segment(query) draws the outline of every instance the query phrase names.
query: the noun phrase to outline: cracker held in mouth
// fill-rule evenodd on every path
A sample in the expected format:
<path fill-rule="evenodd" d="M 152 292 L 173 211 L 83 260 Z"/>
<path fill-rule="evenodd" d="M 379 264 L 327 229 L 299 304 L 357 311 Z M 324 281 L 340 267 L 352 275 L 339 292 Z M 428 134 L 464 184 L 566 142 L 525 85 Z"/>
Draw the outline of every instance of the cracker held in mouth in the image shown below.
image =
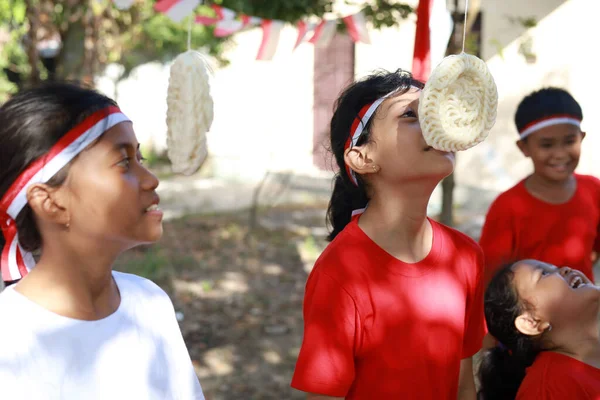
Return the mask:
<path fill-rule="evenodd" d="M 495 123 L 497 111 L 498 97 L 496 84 L 484 61 L 475 56 L 464 53 L 448 56 L 434 69 L 421 94 L 419 106 L 419 119 L 423 135 L 428 145 L 438 150 L 449 152 L 466 150 L 484 141 Z"/>
<path fill-rule="evenodd" d="M 172 165 L 172 172 L 190 175 L 198 170 L 206 158 L 208 153 L 206 135 L 213 121 L 213 101 L 210 90 L 210 71 L 206 59 L 198 52 L 190 50 L 177 56 L 171 67 L 167 97 L 168 108 L 167 113 L 167 152 Z"/>

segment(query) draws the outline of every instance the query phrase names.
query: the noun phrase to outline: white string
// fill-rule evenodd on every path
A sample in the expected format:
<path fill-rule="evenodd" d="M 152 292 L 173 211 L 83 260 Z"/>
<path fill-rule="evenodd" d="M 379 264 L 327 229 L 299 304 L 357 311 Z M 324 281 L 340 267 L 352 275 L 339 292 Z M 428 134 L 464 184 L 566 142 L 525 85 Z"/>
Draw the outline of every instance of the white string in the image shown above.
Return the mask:
<path fill-rule="evenodd" d="M 463 54 L 465 50 L 465 45 L 467 29 L 467 17 L 469 1 L 467 0 L 465 0 L 464 23 L 463 26 L 462 51 Z"/>
<path fill-rule="evenodd" d="M 192 25 L 194 17 L 194 14 L 192 14 L 189 19 L 188 28 L 187 47 L 188 51 L 191 50 L 191 39 Z"/>

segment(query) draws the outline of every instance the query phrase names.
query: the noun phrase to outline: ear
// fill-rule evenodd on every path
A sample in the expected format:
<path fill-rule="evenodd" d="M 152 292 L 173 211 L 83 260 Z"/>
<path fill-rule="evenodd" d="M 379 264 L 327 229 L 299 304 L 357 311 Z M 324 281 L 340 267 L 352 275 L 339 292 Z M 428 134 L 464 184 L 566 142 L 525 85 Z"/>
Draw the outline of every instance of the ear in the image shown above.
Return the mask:
<path fill-rule="evenodd" d="M 65 225 L 69 223 L 69 216 L 66 208 L 61 200 L 60 189 L 50 187 L 44 184 L 33 184 L 27 190 L 27 200 L 29 205 L 35 213 L 36 217 L 42 220 L 58 224 Z"/>
<path fill-rule="evenodd" d="M 523 140 L 518 140 L 516 143 L 517 146 L 524 156 L 528 158 L 530 157 L 530 153 L 529 149 L 528 142 Z"/>
<path fill-rule="evenodd" d="M 345 163 L 356 173 L 361 175 L 365 174 L 376 173 L 379 171 L 379 166 L 374 163 L 373 160 L 368 157 L 367 152 L 366 145 L 360 146 L 355 146 L 345 151 L 344 156 Z"/>
<path fill-rule="evenodd" d="M 586 132 L 582 131 L 581 132 L 581 140 L 583 140 L 586 136 Z"/>
<path fill-rule="evenodd" d="M 526 312 L 517 317 L 515 321 L 515 326 L 519 332 L 525 335 L 532 336 L 537 336 L 541 334 L 549 328 L 550 324 L 549 322 L 543 322 L 532 315 L 528 312 Z"/>

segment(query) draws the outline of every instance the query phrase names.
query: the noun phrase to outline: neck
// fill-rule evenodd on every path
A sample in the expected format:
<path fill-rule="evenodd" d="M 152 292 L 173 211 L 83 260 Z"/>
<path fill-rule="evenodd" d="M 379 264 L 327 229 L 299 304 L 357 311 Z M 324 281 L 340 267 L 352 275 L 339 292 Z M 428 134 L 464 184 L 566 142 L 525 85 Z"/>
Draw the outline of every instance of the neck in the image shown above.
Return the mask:
<path fill-rule="evenodd" d="M 550 203 L 563 203 L 569 200 L 572 196 L 576 189 L 576 180 L 574 174 L 564 180 L 551 180 L 540 175 L 534 173 L 525 181 L 525 185 L 528 191 L 534 196 Z"/>
<path fill-rule="evenodd" d="M 572 174 L 567 178 L 563 180 L 555 180 L 549 179 L 537 173 L 533 173 L 526 181 L 526 183 L 530 188 L 534 188 L 544 190 L 561 189 L 570 188 L 574 184 L 576 180 L 574 175 Z"/>
<path fill-rule="evenodd" d="M 120 302 L 119 292 L 112 277 L 112 266 L 119 252 L 101 251 L 78 251 L 64 249 L 50 244 L 44 246 L 40 260 L 28 276 L 23 279 L 16 288 L 20 292 L 46 308 L 58 314 L 77 319 L 92 320 L 104 318 L 116 310 Z"/>
<path fill-rule="evenodd" d="M 419 180 L 418 182 L 406 182 L 401 185 L 401 190 L 393 189 L 374 188 L 375 195 L 371 199 L 367 209 L 359 221 L 361 228 L 379 245 L 391 254 L 404 261 L 415 262 L 425 257 L 431 248 L 431 229 L 427 219 L 427 207 L 432 193 L 438 182 L 432 182 L 428 185 Z"/>
<path fill-rule="evenodd" d="M 590 365 L 600 368 L 600 334 L 597 317 L 584 328 L 579 324 L 571 324 L 577 328 L 572 331 L 566 331 L 561 335 L 565 338 L 557 337 L 551 339 L 558 343 L 569 343 L 562 346 L 558 346 L 555 351 L 567 355 Z"/>

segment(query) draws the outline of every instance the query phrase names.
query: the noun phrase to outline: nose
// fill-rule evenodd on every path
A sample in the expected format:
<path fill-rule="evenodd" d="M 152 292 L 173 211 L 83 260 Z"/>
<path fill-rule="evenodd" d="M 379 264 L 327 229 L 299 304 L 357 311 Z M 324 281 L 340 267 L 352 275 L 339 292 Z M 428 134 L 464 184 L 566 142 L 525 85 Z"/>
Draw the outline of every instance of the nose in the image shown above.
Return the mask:
<path fill-rule="evenodd" d="M 559 273 L 562 277 L 566 277 L 572 270 L 571 268 L 565 266 L 560 268 L 559 269 Z"/>
<path fill-rule="evenodd" d="M 141 175 L 142 173 L 141 181 L 140 179 L 142 189 L 148 191 L 153 191 L 158 187 L 160 182 L 158 178 L 151 171 L 146 168 L 142 166 L 141 171 L 142 169 Z"/>
<path fill-rule="evenodd" d="M 561 160 L 570 158 L 569 157 L 569 148 L 564 146 L 556 146 L 554 149 L 552 156 L 556 159 Z"/>

